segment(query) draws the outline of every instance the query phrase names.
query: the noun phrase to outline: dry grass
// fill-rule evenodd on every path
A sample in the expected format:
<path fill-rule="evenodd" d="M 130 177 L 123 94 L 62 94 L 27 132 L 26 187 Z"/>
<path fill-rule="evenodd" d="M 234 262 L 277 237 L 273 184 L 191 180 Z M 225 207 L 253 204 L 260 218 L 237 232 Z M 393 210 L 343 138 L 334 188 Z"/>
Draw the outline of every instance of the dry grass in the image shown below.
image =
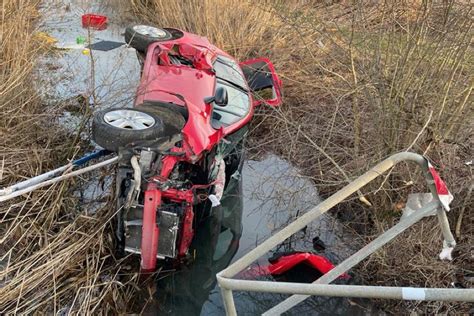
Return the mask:
<path fill-rule="evenodd" d="M 78 207 L 79 201 L 74 193 L 87 179 L 69 181 L 37 191 L 29 195 L 0 205 L 0 309 L 2 314 L 64 313 L 83 314 L 101 313 L 134 312 L 132 303 L 136 292 L 137 275 L 127 270 L 125 265 L 111 257 L 112 247 L 110 223 L 114 210 L 110 207 L 100 207 L 93 216 L 88 214 L 88 210 Z M 45 70 L 39 73 L 35 69 L 38 59 L 49 50 L 49 46 L 35 35 L 39 0 L 6 0 L 0 7 L 0 168 L 0 188 L 10 184 L 55 168 L 76 155 L 80 146 L 78 133 L 69 133 L 58 125 L 57 117 L 63 110 L 64 104 L 45 105 L 33 82 L 40 82 Z M 107 202 L 110 196 L 101 197 Z"/>
<path fill-rule="evenodd" d="M 259 55 L 270 56 L 284 81 L 284 105 L 279 109 L 261 108 L 254 126 L 254 137 L 250 144 L 257 156 L 262 151 L 273 151 L 297 165 L 316 182 L 323 195 L 329 195 L 382 159 L 396 152 L 410 150 L 427 155 L 438 168 L 456 197 L 450 217 L 453 229 L 458 221 L 460 228 L 458 255 L 453 264 L 439 262 L 436 256 L 441 244 L 439 232 L 433 220 L 425 220 L 363 265 L 359 270 L 363 282 L 374 284 L 449 286 L 457 275 L 472 272 L 472 202 L 467 192 L 472 179 L 471 168 L 464 163 L 472 159 L 473 114 L 472 99 L 473 78 L 472 39 L 472 6 L 463 1 L 340 1 L 248 1 L 226 0 L 186 1 L 136 0 L 131 3 L 134 13 L 151 22 L 161 26 L 179 27 L 205 36 L 242 60 Z M 425 190 L 419 173 L 411 166 L 402 165 L 391 172 L 387 178 L 366 188 L 364 193 L 374 206 L 368 209 L 354 198 L 343 205 L 339 214 L 366 235 L 369 240 L 397 221 L 408 193 Z M 467 311 L 467 304 L 424 304 L 386 302 L 386 310 L 395 313 L 409 309 L 428 312 Z M 459 220 L 462 208 L 464 212 L 463 221 Z"/>
<path fill-rule="evenodd" d="M 466 193 L 472 178 L 471 169 L 463 163 L 471 158 L 469 150 L 472 145 L 472 15 L 470 6 L 453 2 L 387 1 L 382 6 L 370 1 L 257 1 L 217 0 L 193 1 L 135 0 L 130 3 L 134 13 L 160 25 L 179 27 L 208 36 L 215 43 L 241 59 L 262 55 L 271 56 L 285 83 L 285 105 L 277 110 L 262 108 L 254 125 L 253 151 L 271 150 L 293 162 L 314 179 L 323 194 L 330 194 L 347 182 L 341 170 L 350 178 L 357 176 L 377 161 L 397 151 L 409 149 L 425 153 L 434 161 L 457 197 L 451 216 L 451 223 L 457 222 L 461 209 L 465 210 L 460 227 L 459 247 L 454 264 L 441 263 L 435 259 L 440 243 L 439 233 L 432 219 L 425 220 L 361 266 L 359 272 L 363 282 L 374 284 L 448 286 L 458 274 L 472 268 L 472 201 Z M 139 292 L 137 276 L 126 262 L 113 258 L 110 223 L 114 210 L 110 207 L 99 208 L 93 217 L 79 207 L 73 193 L 81 184 L 73 180 L 0 206 L 0 252 L 2 269 L 0 273 L 0 310 L 5 314 L 61 311 L 77 314 L 137 312 L 134 300 Z M 48 170 L 73 157 L 78 150 L 77 138 L 53 124 L 55 116 L 62 111 L 61 106 L 45 107 L 31 82 L 36 60 L 47 48 L 33 36 L 38 0 L 5 0 L 1 5 L 0 65 L 0 187 Z M 344 216 L 370 239 L 398 219 L 399 210 L 392 207 L 418 186 L 405 185 L 410 180 L 420 179 L 413 169 L 403 166 L 393 172 L 380 188 L 381 182 L 364 192 L 375 208 L 367 209 L 354 199 L 343 205 L 358 217 Z M 385 310 L 395 313 L 409 309 L 427 312 L 467 312 L 467 305 L 392 303 Z M 149 293 L 140 293 L 146 299 Z"/>
<path fill-rule="evenodd" d="M 281 21 L 276 20 L 271 7 L 286 2 L 282 0 L 274 1 L 260 1 L 255 4 L 258 8 L 254 7 L 243 1 L 226 0 L 222 1 L 205 0 L 177 1 L 172 1 L 132 1 L 132 9 L 134 13 L 150 21 L 158 23 L 163 26 L 172 26 L 207 36 L 213 44 L 224 49 L 237 57 L 242 58 L 254 54 L 264 41 L 270 41 L 274 39 L 278 30 L 282 25 Z M 291 35 L 282 30 L 280 42 L 285 43 L 284 35 Z"/>

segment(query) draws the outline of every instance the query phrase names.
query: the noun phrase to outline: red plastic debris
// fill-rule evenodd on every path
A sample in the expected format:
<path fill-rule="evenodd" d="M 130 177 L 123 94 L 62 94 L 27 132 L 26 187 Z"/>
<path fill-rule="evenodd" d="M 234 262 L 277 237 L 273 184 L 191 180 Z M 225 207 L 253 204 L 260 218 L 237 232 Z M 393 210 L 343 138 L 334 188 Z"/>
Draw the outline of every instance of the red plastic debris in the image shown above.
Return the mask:
<path fill-rule="evenodd" d="M 270 275 L 277 276 L 289 271 L 301 263 L 313 268 L 317 271 L 324 275 L 335 267 L 326 257 L 308 252 L 299 252 L 295 251 L 290 253 L 285 253 L 269 259 L 270 264 L 265 266 L 255 266 L 241 273 L 240 276 L 254 278 L 260 276 Z M 347 280 L 351 278 L 347 273 L 343 273 L 337 278 Z"/>
<path fill-rule="evenodd" d="M 307 252 L 295 253 L 281 256 L 275 260 L 268 266 L 268 270 L 271 275 L 278 275 L 282 274 L 291 269 L 300 263 L 304 263 L 313 268 L 317 270 L 323 274 L 325 274 L 335 267 L 326 257 Z M 344 279 L 348 279 L 350 278 L 348 274 L 344 273 L 339 277 Z"/>
<path fill-rule="evenodd" d="M 87 28 L 93 28 L 99 30 L 103 30 L 107 28 L 107 25 L 108 19 L 106 16 L 94 14 L 86 14 L 82 15 L 82 27 Z"/>
<path fill-rule="evenodd" d="M 453 200 L 453 196 L 449 191 L 446 184 L 441 178 L 435 169 L 427 159 L 429 170 L 433 178 L 437 193 L 440 201 L 445 210 L 447 211 L 451 210 L 449 205 L 452 201 Z"/>

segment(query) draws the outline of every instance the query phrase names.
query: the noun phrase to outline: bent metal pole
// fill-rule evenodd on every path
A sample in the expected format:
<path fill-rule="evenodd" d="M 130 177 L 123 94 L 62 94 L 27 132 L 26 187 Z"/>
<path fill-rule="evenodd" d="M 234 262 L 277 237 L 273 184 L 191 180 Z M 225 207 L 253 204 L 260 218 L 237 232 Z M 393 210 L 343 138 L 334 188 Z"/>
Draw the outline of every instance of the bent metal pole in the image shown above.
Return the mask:
<path fill-rule="evenodd" d="M 439 202 L 435 201 L 428 204 L 409 216 L 403 219 L 397 224 L 386 231 L 378 237 L 339 264 L 334 268 L 312 283 L 315 284 L 328 284 L 336 279 L 338 276 L 347 271 L 356 265 L 399 235 L 414 224 L 421 220 L 423 217 L 435 214 L 436 209 L 440 207 Z M 261 315 L 279 315 L 307 299 L 310 296 L 293 293 L 295 294 L 276 305 Z M 398 290 L 394 290 L 390 293 L 395 293 L 398 295 Z M 465 293 L 457 291 L 456 294 L 465 294 Z M 458 296 L 457 299 L 461 300 L 462 296 Z M 389 298 L 399 298 L 397 297 L 386 297 Z M 374 296 L 366 296 L 370 298 Z"/>
<path fill-rule="evenodd" d="M 412 161 L 424 167 L 426 163 L 424 157 L 415 153 L 403 152 L 391 156 L 378 164 L 352 182 L 347 185 L 303 215 L 299 217 L 294 221 L 253 249 L 225 269 L 217 274 L 226 278 L 231 278 L 244 269 L 254 261 L 262 256 L 268 251 L 279 244 L 284 240 L 300 230 L 309 223 L 318 217 L 373 180 L 394 166 L 401 161 Z"/>
<path fill-rule="evenodd" d="M 51 185 L 58 182 L 62 181 L 75 176 L 89 172 L 108 165 L 115 163 L 118 159 L 118 157 L 114 157 L 109 159 L 93 165 L 68 173 L 62 175 L 46 181 L 39 183 L 11 193 L 0 197 L 0 202 L 3 202 L 19 196 L 28 193 L 45 186 Z"/>
<path fill-rule="evenodd" d="M 322 202 L 314 208 L 272 236 L 235 262 L 217 274 L 217 279 L 220 286 L 227 314 L 230 315 L 236 315 L 236 311 L 232 296 L 232 278 L 255 260 L 259 258 L 271 249 L 321 215 L 359 189 L 398 163 L 404 161 L 409 161 L 416 162 L 421 168 L 428 186 L 436 201 L 440 203 L 437 191 L 434 184 L 433 178 L 430 174 L 427 161 L 423 156 L 413 153 L 407 152 L 403 152 L 391 156 L 378 164 L 349 184 Z M 442 213 L 440 217 L 443 236 L 447 245 L 452 248 L 455 244 L 454 239 L 450 231 L 444 210 L 439 210 L 438 215 Z M 427 207 L 432 210 L 433 205 Z M 351 262 L 351 266 L 355 262 Z M 403 224 L 407 223 L 405 220 Z"/>
<path fill-rule="evenodd" d="M 50 171 L 17 183 L 6 188 L 0 189 L 0 196 L 10 195 L 12 193 L 32 186 L 42 182 L 50 179 L 54 177 L 60 173 L 68 170 L 71 168 L 79 166 L 84 164 L 93 159 L 110 154 L 110 152 L 106 150 L 102 149 L 88 154 L 65 165 L 56 169 Z"/>

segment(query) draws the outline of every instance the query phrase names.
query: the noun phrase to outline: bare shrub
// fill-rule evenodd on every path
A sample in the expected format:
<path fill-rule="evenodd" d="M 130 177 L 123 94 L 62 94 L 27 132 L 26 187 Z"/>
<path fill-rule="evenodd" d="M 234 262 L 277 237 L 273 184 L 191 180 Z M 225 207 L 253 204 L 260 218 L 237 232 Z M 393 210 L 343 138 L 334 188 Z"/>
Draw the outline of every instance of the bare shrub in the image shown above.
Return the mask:
<path fill-rule="evenodd" d="M 450 217 L 453 224 L 457 221 L 462 232 L 459 247 L 461 253 L 453 264 L 438 262 L 432 244 L 440 245 L 441 239 L 433 221 L 418 225 L 359 268 L 362 281 L 370 284 L 450 286 L 449 279 L 459 271 L 468 273 L 472 261 L 461 254 L 472 246 L 471 213 L 459 221 L 461 209 L 472 208 L 472 200 L 464 198 L 472 181 L 470 166 L 464 165 L 471 157 L 473 119 L 472 94 L 472 7 L 464 1 L 284 1 L 187 1 L 137 0 L 132 3 L 133 12 L 160 26 L 179 27 L 206 36 L 241 59 L 262 55 L 270 56 L 284 82 L 284 104 L 280 109 L 260 108 L 253 126 L 251 145 L 254 153 L 270 150 L 291 161 L 312 177 L 323 195 L 329 195 L 382 159 L 399 151 L 410 150 L 427 155 L 442 174 L 456 197 Z M 339 214 L 366 235 L 369 240 L 397 221 L 408 192 L 426 190 L 413 166 L 401 165 L 384 178 L 364 189 L 365 194 L 373 206 L 369 208 L 353 198 L 341 206 Z M 404 303 L 402 307 L 386 302 L 388 310 L 398 311 L 402 308 L 412 308 L 419 311 L 444 312 L 467 310 L 464 304 Z M 393 262 L 394 258 L 411 263 L 403 268 Z M 420 252 L 420 245 L 430 250 Z"/>

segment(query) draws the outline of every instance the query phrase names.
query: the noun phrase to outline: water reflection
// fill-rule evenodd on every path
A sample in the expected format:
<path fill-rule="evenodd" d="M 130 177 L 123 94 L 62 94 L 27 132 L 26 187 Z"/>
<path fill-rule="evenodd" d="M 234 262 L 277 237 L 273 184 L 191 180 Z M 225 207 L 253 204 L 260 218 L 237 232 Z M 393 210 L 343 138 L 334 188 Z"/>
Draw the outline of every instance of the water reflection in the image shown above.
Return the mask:
<path fill-rule="evenodd" d="M 158 309 L 158 314 L 177 315 L 199 315 L 204 304 L 208 299 L 210 293 L 216 286 L 216 273 L 227 267 L 237 252 L 242 229 L 242 212 L 243 208 L 242 197 L 242 182 L 232 178 L 227 187 L 220 206 L 212 209 L 211 214 L 199 225 L 190 250 L 195 256 L 194 262 L 190 265 L 182 267 L 179 271 L 160 275 L 158 281 L 157 291 Z"/>
<path fill-rule="evenodd" d="M 309 209 L 320 201 L 316 190 L 310 181 L 301 177 L 296 169 L 282 159 L 271 156 L 261 161 L 247 161 L 242 171 L 242 183 L 233 178 L 228 186 L 220 208 L 216 208 L 197 230 L 192 249 L 195 254 L 194 262 L 173 273 L 160 273 L 154 307 L 146 311 L 152 314 L 187 315 L 221 315 L 225 313 L 214 275 Z M 46 57 L 41 62 L 38 71 L 42 90 L 46 99 L 72 102 L 77 95 L 89 97 L 92 93 L 97 106 L 130 106 L 134 98 L 135 88 L 139 81 L 140 69 L 133 49 L 123 46 L 109 52 L 93 51 L 93 64 L 90 56 L 83 55 L 81 50 L 73 49 Z M 124 27 L 119 11 L 106 5 L 109 1 L 92 1 L 72 0 L 64 1 L 48 0 L 42 2 L 41 10 L 43 14 L 42 29 L 58 39 L 59 47 L 74 44 L 77 36 L 90 35 L 81 27 L 80 18 L 83 13 L 96 12 L 106 14 L 110 21 L 108 30 L 90 33 L 92 42 L 103 40 L 121 41 Z M 357 250 L 353 236 L 339 223 L 330 216 L 324 216 L 305 230 L 297 233 L 279 247 L 278 251 L 311 250 L 313 237 L 318 236 L 324 241 L 328 249 L 324 254 L 334 262 L 339 262 Z M 261 313 L 282 300 L 285 296 L 272 294 L 236 292 L 235 298 L 239 315 L 252 315 Z M 348 300 L 311 298 L 289 314 L 336 314 L 355 313 Z M 104 189 L 96 190 L 97 186 L 91 179 L 91 184 L 78 193 L 84 203 L 95 203 L 95 196 L 105 193 Z M 70 112 L 65 112 L 60 122 L 74 130 L 81 123 L 80 116 Z M 267 257 L 256 263 L 266 263 Z M 49 76 L 42 76 L 46 71 Z"/>
<path fill-rule="evenodd" d="M 195 262 L 173 273 L 160 273 L 156 294 L 157 303 L 154 311 L 147 314 L 174 315 L 225 315 L 219 289 L 216 284 L 215 274 L 243 255 L 320 201 L 317 191 L 309 180 L 301 177 L 296 169 L 285 161 L 275 156 L 270 156 L 261 161 L 246 161 L 243 168 L 241 181 L 232 178 L 225 192 L 221 207 L 216 209 L 198 228 L 192 248 L 195 253 Z M 329 215 L 323 217 L 281 244 L 275 251 L 313 251 L 313 238 L 319 236 L 327 247 L 323 254 L 337 264 L 355 251 L 353 236 L 338 222 Z M 288 312 L 289 315 L 324 315 L 365 314 L 368 310 L 347 299 L 319 297 L 312 297 Z M 241 292 L 234 292 L 234 298 L 239 315 L 259 315 L 289 296 L 276 294 Z M 279 281 L 304 281 L 309 282 L 317 278 L 318 274 L 303 267 L 297 267 L 301 269 L 281 277 Z M 273 252 L 254 263 L 265 265 Z M 258 277 L 258 279 L 274 280 L 272 277 Z M 305 278 L 300 277 L 306 272 Z"/>

